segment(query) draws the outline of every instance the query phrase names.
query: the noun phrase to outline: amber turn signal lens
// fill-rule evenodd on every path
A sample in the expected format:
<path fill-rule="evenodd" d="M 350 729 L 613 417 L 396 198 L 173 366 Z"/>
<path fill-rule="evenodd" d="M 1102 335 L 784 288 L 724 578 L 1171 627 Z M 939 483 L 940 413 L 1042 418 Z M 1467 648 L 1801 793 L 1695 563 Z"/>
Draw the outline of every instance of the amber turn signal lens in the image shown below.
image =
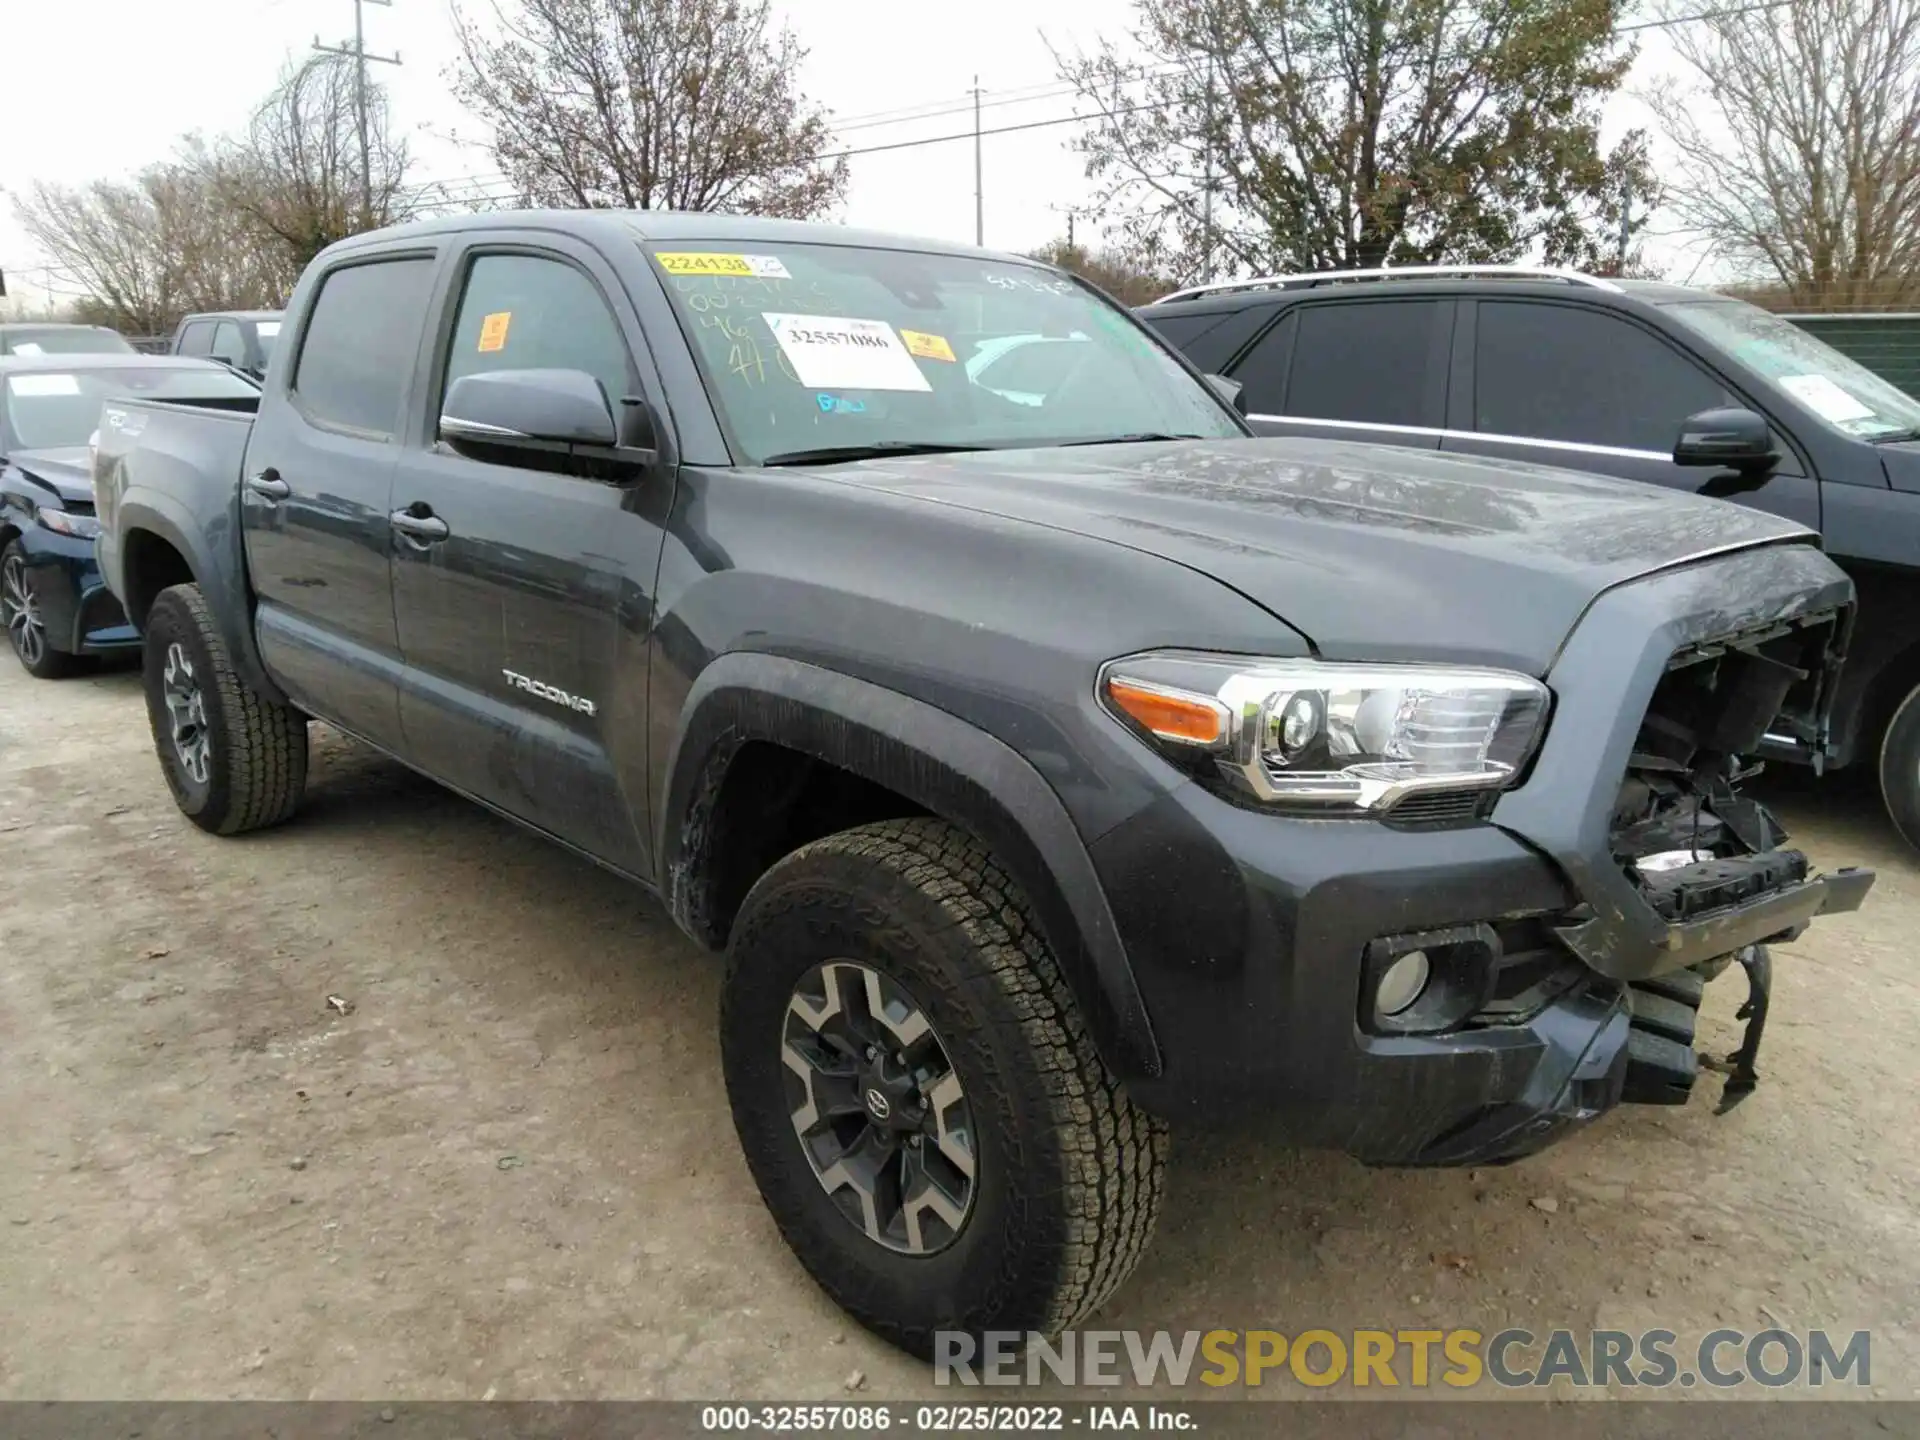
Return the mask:
<path fill-rule="evenodd" d="M 1220 743 L 1226 736 L 1227 714 L 1224 706 L 1216 699 L 1173 692 L 1116 677 L 1108 678 L 1107 689 L 1114 704 L 1158 738 L 1185 744 L 1206 746 Z"/>

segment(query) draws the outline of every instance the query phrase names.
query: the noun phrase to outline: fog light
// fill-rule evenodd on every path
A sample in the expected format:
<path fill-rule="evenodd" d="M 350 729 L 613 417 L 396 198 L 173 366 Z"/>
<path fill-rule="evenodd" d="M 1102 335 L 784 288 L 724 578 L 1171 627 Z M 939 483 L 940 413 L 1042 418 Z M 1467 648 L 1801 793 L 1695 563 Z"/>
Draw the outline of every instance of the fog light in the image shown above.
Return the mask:
<path fill-rule="evenodd" d="M 1398 1015 L 1410 1008 L 1424 992 L 1430 976 L 1430 966 L 1426 951 L 1415 949 L 1399 957 L 1383 974 L 1375 991 L 1375 1009 L 1378 1016 L 1387 1017 Z"/>

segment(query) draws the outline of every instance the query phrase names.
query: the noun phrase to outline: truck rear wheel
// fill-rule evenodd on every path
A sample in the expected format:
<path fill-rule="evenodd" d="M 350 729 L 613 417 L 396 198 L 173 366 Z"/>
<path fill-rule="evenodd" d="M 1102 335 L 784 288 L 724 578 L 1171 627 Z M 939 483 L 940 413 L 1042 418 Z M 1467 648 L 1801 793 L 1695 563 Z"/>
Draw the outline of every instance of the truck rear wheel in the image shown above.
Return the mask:
<path fill-rule="evenodd" d="M 1906 695 L 1894 713 L 1883 736 L 1879 755 L 1878 781 L 1886 809 L 1895 826 L 1910 846 L 1920 849 L 1920 686 Z"/>
<path fill-rule="evenodd" d="M 936 1331 L 1055 1331 L 1080 1323 L 1120 1285 L 1143 1253 L 1158 1215 L 1168 1141 L 1166 1125 L 1136 1108 L 1098 1056 L 1076 1003 L 1017 889 L 980 842 L 936 819 L 868 824 L 806 845 L 771 868 L 751 890 L 735 924 L 720 1016 L 723 1065 L 734 1120 L 753 1178 L 789 1245 L 826 1292 L 870 1330 L 920 1357 L 932 1356 Z"/>
<path fill-rule="evenodd" d="M 198 826 L 213 833 L 231 835 L 280 823 L 296 810 L 304 788 L 309 742 L 304 716 L 255 692 L 238 676 L 198 585 L 168 587 L 153 601 L 144 630 L 143 678 L 150 723 L 163 773 L 179 808 Z"/>

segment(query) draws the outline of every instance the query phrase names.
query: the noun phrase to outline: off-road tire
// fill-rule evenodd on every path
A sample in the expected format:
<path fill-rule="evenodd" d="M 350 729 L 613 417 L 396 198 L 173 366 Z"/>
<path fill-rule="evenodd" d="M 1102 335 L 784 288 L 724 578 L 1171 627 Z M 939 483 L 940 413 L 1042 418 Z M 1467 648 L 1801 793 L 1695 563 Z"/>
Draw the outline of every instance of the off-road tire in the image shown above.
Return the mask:
<path fill-rule="evenodd" d="M 931 1357 L 936 1330 L 1058 1332 L 1082 1322 L 1118 1288 L 1146 1249 L 1160 1207 L 1168 1134 L 1165 1124 L 1136 1108 L 1097 1054 L 1084 1019 L 1019 890 L 980 842 L 940 820 L 918 819 L 866 825 L 808 844 L 774 865 L 752 888 L 734 924 L 721 1010 L 723 1068 L 735 1124 L 753 1178 L 788 1243 L 822 1289 L 866 1327 L 914 1355 Z M 884 1248 L 834 1206 L 801 1148 L 782 1089 L 782 1030 L 795 984 L 812 966 L 842 958 L 871 967 L 912 993 L 943 1041 L 972 1106 L 978 1167 L 972 1208 L 956 1239 L 935 1254 L 910 1256 Z"/>
<path fill-rule="evenodd" d="M 1903 839 L 1915 849 L 1920 849 L 1920 687 L 1915 687 L 1903 699 L 1890 720 L 1882 738 L 1878 760 L 1878 783 L 1886 810 Z"/>
<path fill-rule="evenodd" d="M 250 689 L 236 671 L 199 586 L 185 583 L 162 590 L 148 613 L 143 636 L 143 683 L 156 750 L 170 790 L 180 810 L 202 829 L 225 836 L 276 825 L 295 813 L 304 789 L 308 757 L 308 736 L 305 716 Z M 207 776 L 203 784 L 189 773 L 174 742 L 163 680 L 171 647 L 177 643 L 189 660 L 203 698 L 208 742 Z"/>

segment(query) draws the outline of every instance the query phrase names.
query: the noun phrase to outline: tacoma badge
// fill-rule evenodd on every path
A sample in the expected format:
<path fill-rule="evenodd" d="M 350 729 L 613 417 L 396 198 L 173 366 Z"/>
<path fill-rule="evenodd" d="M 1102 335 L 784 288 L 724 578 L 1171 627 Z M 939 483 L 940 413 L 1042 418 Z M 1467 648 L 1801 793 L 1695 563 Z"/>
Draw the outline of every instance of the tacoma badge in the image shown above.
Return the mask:
<path fill-rule="evenodd" d="M 596 708 L 593 701 L 504 668 L 502 673 L 509 684 L 559 705 L 589 716 L 596 714 Z"/>

